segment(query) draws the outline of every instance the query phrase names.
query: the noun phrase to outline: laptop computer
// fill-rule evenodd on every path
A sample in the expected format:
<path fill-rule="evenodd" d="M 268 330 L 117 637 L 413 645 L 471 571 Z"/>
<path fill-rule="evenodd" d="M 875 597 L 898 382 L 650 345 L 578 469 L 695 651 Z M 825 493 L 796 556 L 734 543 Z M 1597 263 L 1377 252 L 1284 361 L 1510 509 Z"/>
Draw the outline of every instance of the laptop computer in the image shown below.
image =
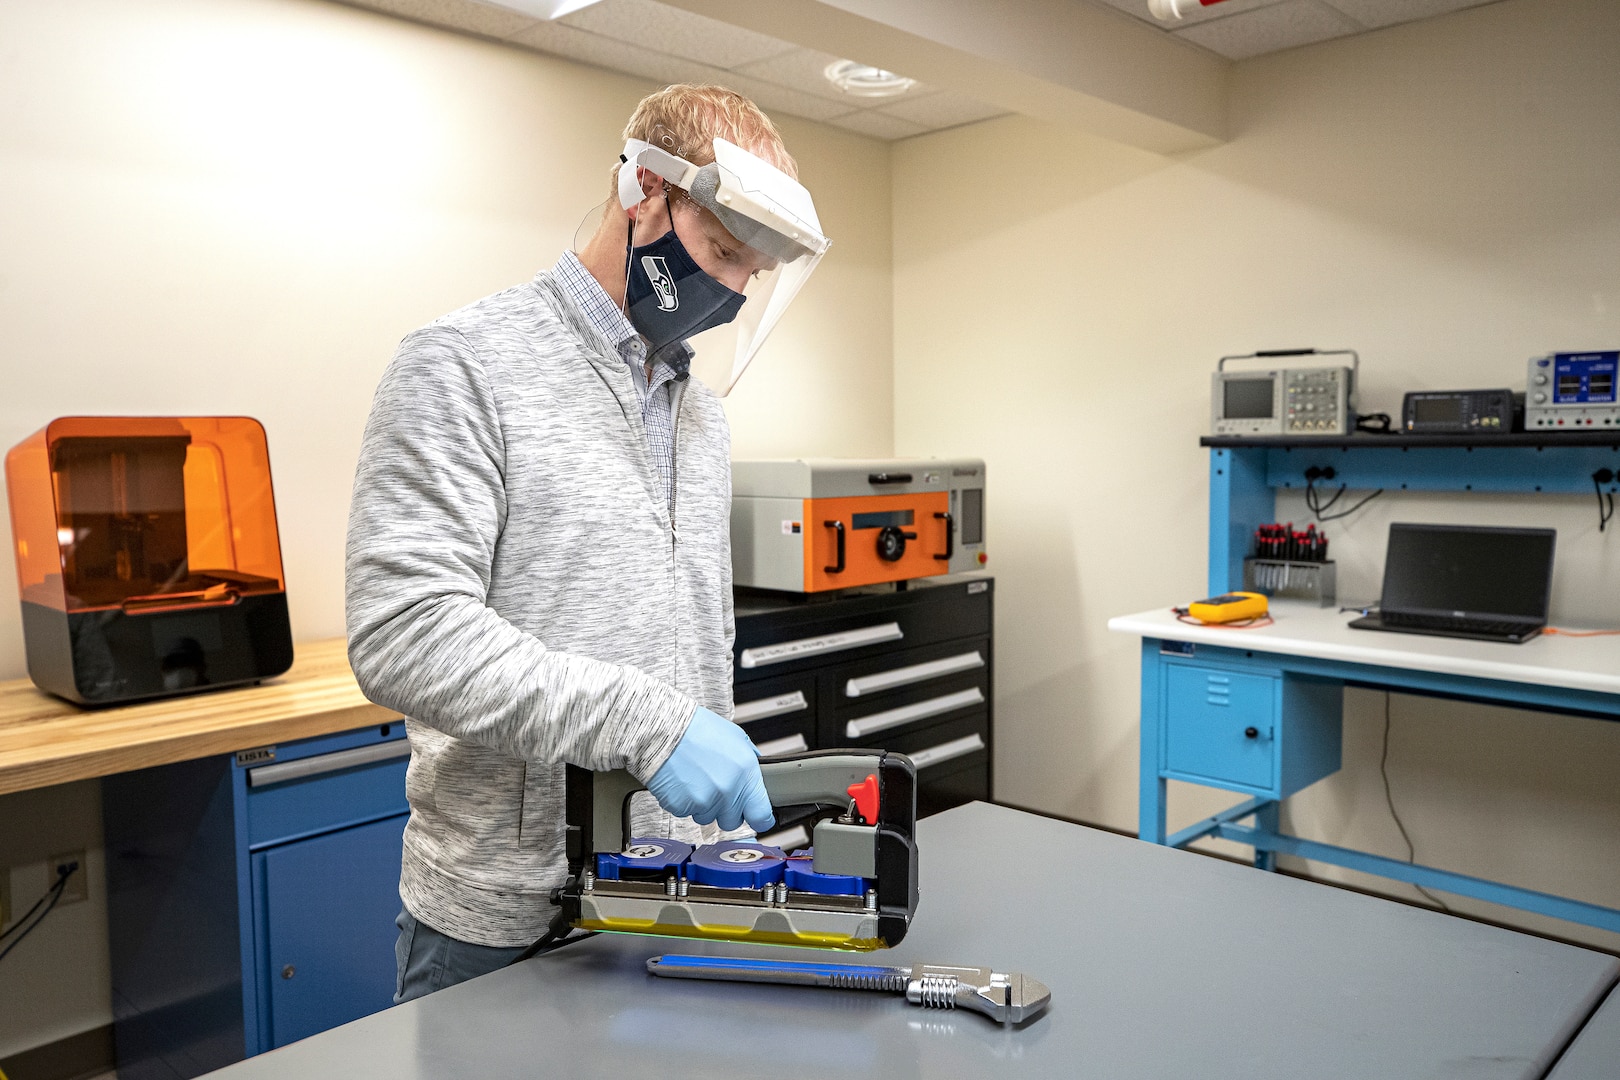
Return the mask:
<path fill-rule="evenodd" d="M 1390 527 L 1380 610 L 1349 623 L 1352 628 L 1519 643 L 1538 635 L 1547 623 L 1556 530 L 1394 523 Z"/>

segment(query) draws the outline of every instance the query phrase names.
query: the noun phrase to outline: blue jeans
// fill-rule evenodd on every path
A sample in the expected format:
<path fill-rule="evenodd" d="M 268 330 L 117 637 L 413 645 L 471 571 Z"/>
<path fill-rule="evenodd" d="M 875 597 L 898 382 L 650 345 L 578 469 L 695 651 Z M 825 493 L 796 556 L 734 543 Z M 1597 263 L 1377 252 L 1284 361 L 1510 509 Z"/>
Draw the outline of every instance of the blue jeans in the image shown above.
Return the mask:
<path fill-rule="evenodd" d="M 523 951 L 522 947 L 492 947 L 463 942 L 443 934 L 418 920 L 403 908 L 395 922 L 400 932 L 396 944 L 397 981 L 394 1002 L 399 1004 L 502 968 Z"/>

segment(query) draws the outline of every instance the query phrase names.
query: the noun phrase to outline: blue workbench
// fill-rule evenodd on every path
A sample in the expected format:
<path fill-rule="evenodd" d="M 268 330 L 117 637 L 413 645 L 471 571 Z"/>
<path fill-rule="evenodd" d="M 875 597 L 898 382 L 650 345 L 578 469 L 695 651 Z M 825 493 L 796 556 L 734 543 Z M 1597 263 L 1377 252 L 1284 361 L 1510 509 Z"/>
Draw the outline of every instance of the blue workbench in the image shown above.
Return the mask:
<path fill-rule="evenodd" d="M 1112 619 L 1109 629 L 1142 637 L 1142 703 L 1139 828 L 1141 838 L 1178 847 L 1208 835 L 1253 846 L 1263 867 L 1277 853 L 1293 855 L 1620 932 L 1620 911 L 1279 833 L 1276 813 L 1281 800 L 1339 769 L 1342 687 L 1349 685 L 1620 720 L 1620 637 L 1539 637 L 1521 645 L 1353 630 L 1347 624 L 1355 614 L 1279 601 L 1270 626 L 1245 630 L 1181 623 L 1168 608 Z M 1165 787 L 1171 778 L 1248 795 L 1231 809 L 1174 833 L 1166 832 Z"/>
<path fill-rule="evenodd" d="M 1142 637 L 1139 835 L 1175 847 L 1209 835 L 1254 846 L 1257 864 L 1270 869 L 1280 852 L 1620 932 L 1618 910 L 1285 835 L 1279 831 L 1279 802 L 1340 768 L 1342 688 L 1347 685 L 1613 720 L 1620 719 L 1620 638 L 1541 637 L 1521 645 L 1350 630 L 1351 615 L 1302 604 L 1274 603 L 1275 624 L 1244 630 L 1181 623 L 1166 607 L 1109 621 L 1109 629 Z M 1620 432 L 1459 437 L 1360 436 L 1331 439 L 1204 439 L 1210 450 L 1209 595 L 1242 587 L 1242 565 L 1257 526 L 1276 521 L 1276 492 L 1305 487 L 1307 470 L 1331 476 L 1330 489 L 1518 493 L 1591 493 L 1599 469 L 1620 470 Z M 1174 833 L 1167 832 L 1165 786 L 1171 778 L 1248 795 L 1229 810 Z"/>

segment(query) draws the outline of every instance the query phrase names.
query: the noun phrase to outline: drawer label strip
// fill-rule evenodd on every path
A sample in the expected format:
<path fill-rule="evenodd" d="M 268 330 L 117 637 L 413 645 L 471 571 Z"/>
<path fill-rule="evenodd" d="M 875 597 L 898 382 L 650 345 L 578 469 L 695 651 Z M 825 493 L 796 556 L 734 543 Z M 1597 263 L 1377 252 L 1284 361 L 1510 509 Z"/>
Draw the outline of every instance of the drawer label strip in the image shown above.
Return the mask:
<path fill-rule="evenodd" d="M 879 643 L 902 640 L 905 635 L 896 621 L 884 624 L 853 630 L 742 650 L 739 663 L 742 668 L 750 669 Z"/>
<path fill-rule="evenodd" d="M 974 687 L 966 690 L 879 712 L 847 722 L 845 726 L 846 738 L 862 738 L 868 735 L 952 711 L 984 703 L 985 699 L 981 689 Z"/>
<path fill-rule="evenodd" d="M 943 659 L 921 663 L 848 680 L 845 687 L 845 696 L 852 698 L 983 667 L 985 663 L 981 653 L 977 650 Z"/>
<path fill-rule="evenodd" d="M 735 705 L 733 722 L 743 725 L 759 720 L 807 710 L 810 706 L 802 690 L 789 693 L 770 698 L 755 700 Z"/>

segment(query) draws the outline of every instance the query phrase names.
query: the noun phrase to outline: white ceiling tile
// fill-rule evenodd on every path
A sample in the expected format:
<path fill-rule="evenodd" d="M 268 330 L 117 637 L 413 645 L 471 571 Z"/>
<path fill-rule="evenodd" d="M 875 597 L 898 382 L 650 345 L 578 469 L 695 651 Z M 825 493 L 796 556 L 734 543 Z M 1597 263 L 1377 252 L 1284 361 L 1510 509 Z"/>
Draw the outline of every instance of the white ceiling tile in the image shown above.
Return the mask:
<path fill-rule="evenodd" d="M 796 89 L 736 72 L 719 72 L 715 80 L 738 91 L 754 101 L 768 112 L 779 111 L 813 120 L 825 121 L 851 110 L 850 102 L 802 93 Z"/>
<path fill-rule="evenodd" d="M 509 9 L 469 0 L 342 0 L 350 5 L 485 37 L 504 38 L 538 22 L 535 18 Z"/>
<path fill-rule="evenodd" d="M 781 54 L 794 48 L 793 44 L 649 0 L 604 0 L 561 18 L 564 24 L 656 51 L 694 60 L 720 68 L 733 68 Z"/>
<path fill-rule="evenodd" d="M 853 96 L 842 91 L 825 78 L 825 68 L 843 58 L 805 48 L 796 48 L 791 51 L 775 57 L 739 67 L 740 72 L 800 91 L 844 103 L 847 109 L 875 107 L 878 99 Z M 899 100 L 932 92 L 931 88 L 919 83 L 902 94 L 886 100 Z"/>
<path fill-rule="evenodd" d="M 543 21 L 509 38 L 513 43 L 589 64 L 666 83 L 683 82 L 723 82 L 728 73 L 720 69 L 588 32 L 560 22 Z"/>
<path fill-rule="evenodd" d="M 614 40 L 559 22 L 542 22 L 511 38 L 512 43 L 655 81 L 711 83 L 729 87 L 750 98 L 768 112 L 777 111 L 813 120 L 827 120 L 851 109 L 848 103 L 812 96 L 762 80 Z"/>
<path fill-rule="evenodd" d="M 1229 0 L 1207 7 L 1196 5 L 1179 20 L 1162 22 L 1150 13 L 1147 0 L 1096 0 L 1101 3 L 1132 15 L 1157 27 L 1171 30 L 1279 3 L 1284 0 Z"/>
<path fill-rule="evenodd" d="M 1440 15 L 1493 2 L 1497 0 L 1323 0 L 1368 28 L 1378 28 Z"/>
<path fill-rule="evenodd" d="M 1006 114 L 1008 110 L 999 106 L 989 104 L 948 91 L 942 91 L 881 106 L 877 112 L 919 124 L 931 131 L 975 122 Z"/>
<path fill-rule="evenodd" d="M 1175 32 L 1176 36 L 1202 46 L 1230 59 L 1241 60 L 1359 32 L 1363 28 L 1348 16 L 1316 0 L 1288 0 L 1283 3 L 1209 21 Z"/>
<path fill-rule="evenodd" d="M 925 133 L 927 129 L 922 125 L 871 110 L 861 110 L 831 119 L 830 124 L 861 134 L 885 140 L 895 140 Z"/>

